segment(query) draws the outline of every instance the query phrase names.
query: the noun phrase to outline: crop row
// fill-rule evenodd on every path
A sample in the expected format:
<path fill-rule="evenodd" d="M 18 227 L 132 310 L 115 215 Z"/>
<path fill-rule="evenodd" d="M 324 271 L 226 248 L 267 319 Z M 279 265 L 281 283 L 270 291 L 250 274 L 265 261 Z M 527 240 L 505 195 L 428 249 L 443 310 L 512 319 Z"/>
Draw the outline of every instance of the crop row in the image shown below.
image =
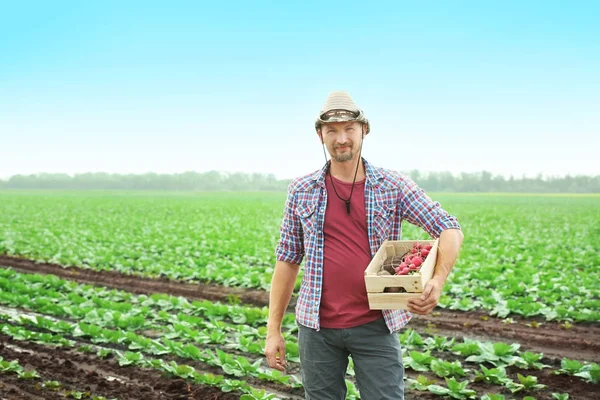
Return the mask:
<path fill-rule="evenodd" d="M 142 351 L 121 351 L 98 346 L 94 346 L 99 357 L 106 357 L 110 354 L 114 354 L 120 366 L 126 367 L 130 366 L 151 367 L 181 378 L 191 380 L 195 383 L 217 385 L 225 391 L 238 390 L 249 392 L 243 399 L 272 399 L 274 396 L 253 389 L 243 381 L 226 379 L 221 376 L 207 373 L 200 373 L 192 366 L 176 362 L 172 360 L 168 362 L 160 358 L 149 357 Z M 416 380 L 406 379 L 412 390 L 428 390 L 436 394 L 461 399 L 475 399 L 475 392 L 467 387 L 469 381 L 458 382 L 454 377 L 446 378 L 447 386 L 437 384 L 423 376 L 419 376 Z M 2 324 L 0 328 L 1 332 L 15 339 L 74 348 L 76 342 L 67 340 L 61 334 L 41 333 L 29 330 L 21 326 L 17 326 Z M 530 392 L 545 386 L 538 384 L 535 377 L 526 377 L 519 375 L 519 382 L 513 382 L 504 376 L 502 384 L 510 388 L 513 394 L 522 390 Z M 485 373 L 480 375 L 491 383 L 500 383 L 493 380 L 502 376 L 493 371 L 484 369 Z M 358 393 L 353 385 L 347 380 L 349 390 L 347 399 L 358 399 Z M 480 399 L 504 399 L 504 396 L 495 394 L 484 394 Z M 568 399 L 568 395 L 553 392 L 557 399 Z M 78 351 L 91 352 L 91 346 L 80 346 Z M 411 359 L 416 359 L 415 355 L 411 353 Z M 530 399 L 534 397 L 523 397 Z"/>
<path fill-rule="evenodd" d="M 176 315 L 166 311 L 154 311 L 147 305 L 134 305 L 143 304 L 149 299 L 145 296 L 128 294 L 130 303 L 125 304 L 97 296 L 102 293 L 116 300 L 122 295 L 120 291 L 99 291 L 88 285 L 78 285 L 46 275 L 19 274 L 13 271 L 0 271 L 11 279 L 0 277 L 0 302 L 5 304 L 61 317 L 75 318 L 86 324 L 88 330 L 108 328 L 122 328 L 126 330 L 151 330 L 154 336 L 183 340 L 187 343 L 212 344 L 260 356 L 264 347 L 264 327 L 267 315 L 262 315 L 259 308 L 201 302 L 199 309 L 182 298 L 166 296 L 152 303 L 157 306 L 168 306 Z M 481 363 L 487 362 L 495 367 L 515 365 L 523 369 L 538 369 L 549 366 L 539 363 L 543 355 L 519 350 L 519 344 L 489 343 L 476 341 L 465 338 L 462 343 L 442 336 L 435 336 L 424 339 L 412 329 L 406 329 L 399 337 L 403 347 L 409 350 L 414 349 L 444 353 L 450 351 L 466 358 L 466 362 Z M 286 352 L 289 360 L 298 362 L 297 337 L 286 332 Z M 238 324 L 228 318 L 228 312 L 233 310 L 232 315 L 253 315 L 253 321 L 259 328 Z M 580 372 L 585 372 L 586 365 L 579 363 L 579 369 L 561 367 L 560 372 L 576 375 Z M 45 287 L 59 286 L 60 292 Z M 569 364 L 578 362 L 564 359 L 563 363 Z M 71 292 L 63 290 L 68 286 Z"/>
<path fill-rule="evenodd" d="M 240 391 L 245 394 L 240 398 L 243 400 L 270 400 L 275 399 L 275 395 L 269 394 L 263 390 L 255 389 L 243 380 L 229 379 L 221 375 L 217 375 L 210 373 L 198 373 L 194 367 L 183 364 L 179 364 L 174 361 L 167 362 L 159 358 L 144 357 L 143 353 L 133 352 L 108 351 L 98 346 L 98 356 L 104 357 L 109 354 L 115 354 L 118 358 L 118 362 L 122 367 L 129 366 L 151 367 L 173 376 L 185 379 L 190 380 L 196 384 L 216 386 L 225 392 L 236 391 Z M 30 330 L 21 326 L 15 326 L 7 324 L 0 324 L 0 332 L 16 340 L 76 349 L 76 342 L 66 339 L 60 334 L 42 333 Z M 7 316 L 0 316 L 4 319 Z"/>
<path fill-rule="evenodd" d="M 0 320 L 8 321 L 12 324 L 20 324 L 27 327 L 34 327 L 43 331 L 57 333 L 73 338 L 80 338 L 88 340 L 95 344 L 108 344 L 119 347 L 123 346 L 127 349 L 157 356 L 170 355 L 201 362 L 209 366 L 221 368 L 227 374 L 239 377 L 250 376 L 263 380 L 276 382 L 292 386 L 300 384 L 292 382 L 290 376 L 283 375 L 278 371 L 270 369 L 266 370 L 259 367 L 262 359 L 252 363 L 246 357 L 231 355 L 218 349 L 214 352 L 210 350 L 204 350 L 190 343 L 163 338 L 151 339 L 133 332 L 129 332 L 119 329 L 107 329 L 94 324 L 78 323 L 70 323 L 63 321 L 56 321 L 43 317 L 37 317 L 23 316 L 19 317 L 3 315 L 0 314 Z M 10 325 L 4 324 L 3 328 L 8 330 Z"/>

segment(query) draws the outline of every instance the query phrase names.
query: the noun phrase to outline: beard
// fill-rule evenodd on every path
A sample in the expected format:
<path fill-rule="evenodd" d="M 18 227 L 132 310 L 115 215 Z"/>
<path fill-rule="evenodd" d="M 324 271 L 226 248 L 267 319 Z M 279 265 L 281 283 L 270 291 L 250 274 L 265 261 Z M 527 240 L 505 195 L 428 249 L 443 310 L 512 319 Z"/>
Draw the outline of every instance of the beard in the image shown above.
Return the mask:
<path fill-rule="evenodd" d="M 332 156 L 336 162 L 343 162 L 350 161 L 353 159 L 354 153 L 351 151 L 347 151 L 342 153 L 337 153 L 337 152 Z"/>
<path fill-rule="evenodd" d="M 342 162 L 351 161 L 353 158 L 355 153 L 353 148 L 353 144 L 348 144 L 342 147 L 347 147 L 347 150 L 340 152 L 339 153 L 338 148 L 342 146 L 335 146 L 332 153 L 331 151 L 330 153 L 333 159 L 337 162 Z"/>

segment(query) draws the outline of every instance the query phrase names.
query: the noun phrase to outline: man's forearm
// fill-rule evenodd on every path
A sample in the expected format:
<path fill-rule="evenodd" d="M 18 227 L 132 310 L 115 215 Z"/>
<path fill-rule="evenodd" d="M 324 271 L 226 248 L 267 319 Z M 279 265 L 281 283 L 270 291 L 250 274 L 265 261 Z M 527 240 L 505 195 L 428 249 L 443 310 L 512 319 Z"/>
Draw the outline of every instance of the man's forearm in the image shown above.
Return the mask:
<path fill-rule="evenodd" d="M 439 241 L 439 247 L 433 279 L 439 280 L 443 284 L 446 280 L 452 269 L 457 259 L 459 251 L 463 241 L 464 236 L 460 229 L 446 229 L 440 234 Z"/>
<path fill-rule="evenodd" d="M 280 261 L 277 261 L 275 267 L 271 284 L 269 307 L 268 329 L 269 333 L 279 333 L 281 329 L 281 324 L 286 310 L 291 298 L 294 288 L 299 269 L 298 265 Z"/>

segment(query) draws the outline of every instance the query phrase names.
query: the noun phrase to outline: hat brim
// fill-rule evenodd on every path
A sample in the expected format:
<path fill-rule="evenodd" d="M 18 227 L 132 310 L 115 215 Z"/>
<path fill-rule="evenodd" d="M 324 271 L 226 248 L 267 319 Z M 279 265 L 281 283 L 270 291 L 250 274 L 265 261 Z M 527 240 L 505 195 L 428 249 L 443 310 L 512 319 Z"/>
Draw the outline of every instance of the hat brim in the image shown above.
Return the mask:
<path fill-rule="evenodd" d="M 331 115 L 327 116 L 327 119 L 323 119 L 323 114 L 319 115 L 319 116 L 315 123 L 315 128 L 317 131 L 321 128 L 324 123 L 349 122 L 354 121 L 362 123 L 367 126 L 366 133 L 368 134 L 370 131 L 370 125 L 369 120 L 365 118 L 363 113 L 359 111 L 358 115 L 354 113 L 341 113 L 338 115 Z"/>

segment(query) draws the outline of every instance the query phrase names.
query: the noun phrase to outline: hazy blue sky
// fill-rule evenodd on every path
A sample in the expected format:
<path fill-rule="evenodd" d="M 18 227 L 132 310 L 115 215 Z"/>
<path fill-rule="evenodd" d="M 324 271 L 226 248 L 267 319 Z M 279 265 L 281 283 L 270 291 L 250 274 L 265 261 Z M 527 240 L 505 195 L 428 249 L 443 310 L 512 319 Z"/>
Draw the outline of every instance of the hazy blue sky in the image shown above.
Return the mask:
<path fill-rule="evenodd" d="M 255 0 L 246 2 L 135 2 L 78 2 L 40 1 L 2 2 L 0 21 L 0 179 L 21 173 L 106 171 L 128 173 L 202 171 L 212 170 L 275 173 L 279 178 L 290 178 L 319 168 L 325 163 L 321 146 L 313 127 L 314 119 L 330 90 L 347 90 L 370 119 L 373 130 L 364 143 L 363 156 L 375 164 L 398 170 L 414 169 L 457 172 L 489 171 L 505 175 L 529 175 L 600 174 L 600 1 L 504 1 L 364 2 L 264 2 Z"/>

